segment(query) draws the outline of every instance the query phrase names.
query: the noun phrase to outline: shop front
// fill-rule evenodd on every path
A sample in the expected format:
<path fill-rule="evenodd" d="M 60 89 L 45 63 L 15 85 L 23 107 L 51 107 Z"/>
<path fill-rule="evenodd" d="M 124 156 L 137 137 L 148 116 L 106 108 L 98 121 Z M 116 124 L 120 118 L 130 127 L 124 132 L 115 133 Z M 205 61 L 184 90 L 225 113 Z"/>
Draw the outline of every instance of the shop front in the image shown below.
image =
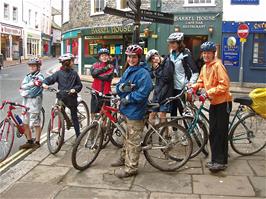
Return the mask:
<path fill-rule="evenodd" d="M 221 42 L 222 28 L 222 13 L 216 13 L 218 12 L 212 13 L 211 12 L 205 13 L 191 13 L 185 12 L 187 13 L 176 13 L 174 17 L 174 25 L 157 24 L 153 24 L 150 30 L 152 33 L 149 38 L 149 48 L 157 48 L 161 54 L 165 55 L 169 53 L 167 42 L 167 38 L 171 33 L 176 32 L 183 32 L 185 36 L 184 42 L 186 46 L 192 53 L 193 57 L 196 61 L 200 56 L 200 45 L 204 42 L 208 40 L 214 41 L 217 45 L 217 49 L 220 49 Z M 220 56 L 220 51 L 218 51 L 216 55 Z"/>
<path fill-rule="evenodd" d="M 18 27 L 1 24 L 0 27 L 1 43 L 0 44 L 1 53 L 3 56 L 4 60 L 18 60 L 22 54 L 22 52 L 20 52 L 22 48 L 22 39 L 23 33 L 22 28 Z"/>
<path fill-rule="evenodd" d="M 42 40 L 42 56 L 50 56 L 51 54 L 51 36 L 44 33 L 42 33 L 42 38 L 41 36 Z"/>
<path fill-rule="evenodd" d="M 39 34 L 29 32 L 27 33 L 26 42 L 26 47 L 25 49 L 26 53 L 24 54 L 28 55 L 26 57 L 27 59 L 31 57 L 41 56 L 41 35 Z"/>
<path fill-rule="evenodd" d="M 249 35 L 244 43 L 243 60 L 243 82 L 254 83 L 266 83 L 266 22 L 261 21 L 259 22 L 245 22 L 249 28 Z M 241 44 L 240 39 L 237 34 L 237 30 L 240 23 L 232 21 L 223 22 L 222 31 L 223 32 L 222 39 L 222 54 L 223 62 L 227 69 L 229 73 L 231 81 L 235 82 L 239 82 L 240 63 L 241 55 Z"/>

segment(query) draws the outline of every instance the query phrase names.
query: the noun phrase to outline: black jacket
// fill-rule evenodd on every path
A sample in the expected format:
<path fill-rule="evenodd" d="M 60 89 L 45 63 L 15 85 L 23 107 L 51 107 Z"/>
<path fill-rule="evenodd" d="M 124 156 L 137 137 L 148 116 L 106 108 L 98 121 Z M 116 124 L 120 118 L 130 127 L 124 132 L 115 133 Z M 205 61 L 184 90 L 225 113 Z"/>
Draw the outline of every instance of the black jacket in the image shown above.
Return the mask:
<path fill-rule="evenodd" d="M 169 57 L 166 57 L 160 65 L 154 72 L 155 78 L 155 85 L 154 89 L 153 102 L 155 102 L 159 103 L 166 99 L 167 98 L 172 96 L 173 95 L 174 83 L 173 79 L 174 69 L 174 64 L 170 59 Z"/>

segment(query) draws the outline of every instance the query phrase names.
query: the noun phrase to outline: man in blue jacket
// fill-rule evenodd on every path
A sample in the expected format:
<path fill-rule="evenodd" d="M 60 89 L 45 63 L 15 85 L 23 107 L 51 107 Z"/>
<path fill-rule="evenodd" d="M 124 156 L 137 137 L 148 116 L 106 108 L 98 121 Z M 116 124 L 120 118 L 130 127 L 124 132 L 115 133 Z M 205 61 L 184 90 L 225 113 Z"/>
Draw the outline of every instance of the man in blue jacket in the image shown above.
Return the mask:
<path fill-rule="evenodd" d="M 116 85 L 116 90 L 121 99 L 120 112 L 126 116 L 127 130 L 126 136 L 121 156 L 118 160 L 114 162 L 111 166 L 125 166 L 124 169 L 120 169 L 115 171 L 115 175 L 120 178 L 124 178 L 138 174 L 137 173 L 139 157 L 141 150 L 141 139 L 144 126 L 144 117 L 145 117 L 148 100 L 149 95 L 152 89 L 152 80 L 148 70 L 148 66 L 145 64 L 140 64 L 140 59 L 143 52 L 142 48 L 137 45 L 131 45 L 126 49 L 127 59 L 127 65 L 128 67 L 121 78 L 120 82 Z"/>

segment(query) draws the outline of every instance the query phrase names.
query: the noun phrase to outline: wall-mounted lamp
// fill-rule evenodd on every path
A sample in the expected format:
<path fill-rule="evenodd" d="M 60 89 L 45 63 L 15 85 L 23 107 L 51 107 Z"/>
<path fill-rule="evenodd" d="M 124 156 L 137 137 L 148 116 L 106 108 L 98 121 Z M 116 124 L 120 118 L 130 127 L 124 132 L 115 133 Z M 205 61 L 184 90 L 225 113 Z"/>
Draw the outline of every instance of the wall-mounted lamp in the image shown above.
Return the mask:
<path fill-rule="evenodd" d="M 145 37 L 148 37 L 150 33 L 150 31 L 148 27 L 144 28 L 144 33 Z"/>
<path fill-rule="evenodd" d="M 174 29 L 175 32 L 180 32 L 181 30 L 179 26 L 176 26 Z"/>
<path fill-rule="evenodd" d="M 214 31 L 214 29 L 211 25 L 208 29 L 209 34 L 212 35 Z"/>

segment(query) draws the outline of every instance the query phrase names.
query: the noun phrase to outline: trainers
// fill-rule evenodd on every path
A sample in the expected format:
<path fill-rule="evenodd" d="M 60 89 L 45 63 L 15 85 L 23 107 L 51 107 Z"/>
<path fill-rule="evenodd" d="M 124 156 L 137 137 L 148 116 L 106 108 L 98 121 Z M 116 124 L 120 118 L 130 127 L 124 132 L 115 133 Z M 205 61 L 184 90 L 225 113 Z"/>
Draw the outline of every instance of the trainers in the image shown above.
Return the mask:
<path fill-rule="evenodd" d="M 126 165 L 125 164 L 125 160 L 121 158 L 118 159 L 111 163 L 111 167 L 118 167 Z"/>
<path fill-rule="evenodd" d="M 30 142 L 26 142 L 26 143 L 20 146 L 19 148 L 20 150 L 23 149 L 28 149 L 36 147 L 35 146 L 35 144 Z"/>
<path fill-rule="evenodd" d="M 211 172 L 217 172 L 225 170 L 227 167 L 227 165 L 223 164 L 215 163 L 213 163 L 208 167 Z"/>
<path fill-rule="evenodd" d="M 116 169 L 114 175 L 119 178 L 125 178 L 137 175 L 137 171 L 131 172 L 130 173 L 125 171 L 124 169 L 118 169 L 117 171 Z"/>
<path fill-rule="evenodd" d="M 36 148 L 36 149 L 40 147 L 41 145 L 39 144 L 41 143 L 37 141 L 33 144 L 35 145 L 34 148 Z"/>
<path fill-rule="evenodd" d="M 206 168 L 210 168 L 213 164 L 214 163 L 210 161 L 206 163 L 205 166 Z"/>

